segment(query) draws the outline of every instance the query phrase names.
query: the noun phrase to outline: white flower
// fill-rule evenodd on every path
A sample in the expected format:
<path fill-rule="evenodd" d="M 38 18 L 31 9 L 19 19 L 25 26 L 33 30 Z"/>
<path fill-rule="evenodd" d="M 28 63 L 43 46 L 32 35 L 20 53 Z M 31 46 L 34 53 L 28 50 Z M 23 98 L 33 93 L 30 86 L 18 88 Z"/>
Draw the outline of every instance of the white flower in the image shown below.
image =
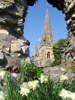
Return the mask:
<path fill-rule="evenodd" d="M 21 90 L 23 88 L 29 88 L 29 87 L 27 82 L 25 82 L 20 86 Z"/>
<path fill-rule="evenodd" d="M 60 80 L 61 82 L 65 80 L 68 80 L 68 78 L 66 74 L 65 75 L 61 75 L 60 78 Z"/>
<path fill-rule="evenodd" d="M 20 93 L 20 95 L 21 93 L 23 97 L 24 95 L 27 96 L 30 91 L 30 89 L 27 82 L 25 82 L 19 87 L 21 88 Z"/>
<path fill-rule="evenodd" d="M 71 93 L 71 95 L 70 95 L 72 100 L 75 100 L 75 93 Z"/>
<path fill-rule="evenodd" d="M 24 95 L 27 96 L 30 91 L 28 88 L 21 88 L 20 93 L 20 95 L 21 93 L 23 97 Z"/>
<path fill-rule="evenodd" d="M 21 93 L 23 97 L 24 95 L 27 96 L 30 91 L 30 89 L 27 82 L 25 82 L 19 87 L 21 88 L 20 93 L 20 95 Z"/>
<path fill-rule="evenodd" d="M 33 80 L 35 81 L 30 81 L 28 82 L 29 88 L 35 90 L 37 86 L 38 88 L 39 84 L 38 85 L 39 81 L 37 80 Z"/>
<path fill-rule="evenodd" d="M 48 80 L 48 76 L 46 76 L 42 74 L 41 73 L 41 77 L 39 79 L 41 83 L 49 81 Z"/>
<path fill-rule="evenodd" d="M 71 98 L 71 94 L 73 93 L 64 89 L 62 89 L 59 95 L 60 96 L 64 99 L 69 98 Z"/>
<path fill-rule="evenodd" d="M 1 79 L 3 79 L 5 75 L 5 71 L 1 71 L 0 74 Z"/>
<path fill-rule="evenodd" d="M 59 95 L 60 96 L 64 99 L 63 100 L 67 98 L 68 99 L 75 100 L 75 93 L 74 93 L 70 91 L 68 91 L 64 89 L 62 89 Z"/>
<path fill-rule="evenodd" d="M 3 92 L 4 91 L 0 91 L 0 100 L 5 100 L 5 96 Z"/>

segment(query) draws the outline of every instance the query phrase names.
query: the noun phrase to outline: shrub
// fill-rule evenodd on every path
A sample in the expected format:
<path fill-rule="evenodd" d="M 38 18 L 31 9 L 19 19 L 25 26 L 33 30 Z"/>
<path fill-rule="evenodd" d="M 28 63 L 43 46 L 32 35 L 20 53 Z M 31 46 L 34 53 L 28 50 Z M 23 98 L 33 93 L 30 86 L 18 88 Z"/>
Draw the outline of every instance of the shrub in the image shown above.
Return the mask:
<path fill-rule="evenodd" d="M 20 65 L 20 69 L 21 73 L 25 76 L 25 79 L 29 80 L 33 80 L 38 79 L 38 78 L 43 72 L 44 71 L 36 66 L 33 66 L 32 64 L 24 62 L 23 61 Z"/>
<path fill-rule="evenodd" d="M 62 64 L 61 63 L 62 58 L 61 51 L 63 46 L 66 41 L 66 39 L 60 39 L 53 47 L 53 52 L 55 61 L 54 59 L 54 61 L 51 65 L 52 67 L 58 65 Z"/>

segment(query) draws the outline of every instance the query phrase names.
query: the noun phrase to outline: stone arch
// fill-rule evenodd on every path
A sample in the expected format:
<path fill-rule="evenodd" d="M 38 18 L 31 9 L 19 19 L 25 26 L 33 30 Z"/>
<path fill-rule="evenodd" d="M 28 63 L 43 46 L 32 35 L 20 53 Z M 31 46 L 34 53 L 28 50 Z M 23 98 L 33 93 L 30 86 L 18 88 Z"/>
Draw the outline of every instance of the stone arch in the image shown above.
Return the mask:
<path fill-rule="evenodd" d="M 37 0 L 18 0 L 20 1 L 16 0 L 0 0 L 0 4 L 2 5 L 0 8 L 0 34 L 4 36 L 3 37 L 1 41 L 4 41 L 5 40 L 5 44 L 2 46 L 1 44 L 0 51 L 2 53 L 3 57 L 2 56 L 1 60 L 5 61 L 2 59 L 7 58 L 7 60 L 8 60 L 12 57 L 17 57 L 16 59 L 17 61 L 19 57 L 22 61 L 24 61 L 27 59 L 25 58 L 29 56 L 28 50 L 29 51 L 28 49 L 29 43 L 25 38 L 24 40 L 23 33 L 23 26 L 24 28 L 23 24 L 25 20 L 24 21 L 24 17 L 26 17 L 28 7 L 30 4 L 30 6 L 34 4 Z M 47 1 L 59 10 L 61 10 L 65 15 L 65 19 L 67 22 L 67 28 L 69 35 L 68 39 L 65 45 L 66 50 L 67 51 L 63 50 L 64 54 L 65 55 L 67 60 L 68 53 L 69 54 L 75 52 L 75 15 L 74 11 L 75 5 L 75 0 L 47 0 Z M 20 48 L 20 42 L 23 47 Z M 12 49 L 15 47 L 17 49 Z M 3 66 L 1 63 L 0 66 Z M 25 46 L 22 45 L 25 44 Z M 71 62 L 73 60 L 72 58 Z M 8 45 L 6 44 L 9 43 Z M 10 62 L 11 62 L 11 61 L 7 61 Z M 3 39 L 4 37 L 5 39 Z M 68 43 L 69 41 L 69 45 Z M 21 55 L 20 53 L 21 51 Z"/>

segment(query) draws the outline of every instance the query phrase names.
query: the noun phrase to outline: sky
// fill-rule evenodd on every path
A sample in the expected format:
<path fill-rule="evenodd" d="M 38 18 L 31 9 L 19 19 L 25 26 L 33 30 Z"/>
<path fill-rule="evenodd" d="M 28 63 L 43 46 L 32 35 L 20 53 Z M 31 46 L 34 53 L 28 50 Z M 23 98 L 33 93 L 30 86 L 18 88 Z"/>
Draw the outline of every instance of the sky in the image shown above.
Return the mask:
<path fill-rule="evenodd" d="M 65 15 L 60 11 L 56 9 L 58 8 L 53 8 L 52 5 L 51 5 L 46 1 L 48 0 L 38 0 L 38 2 L 35 2 L 37 3 L 33 5 L 35 6 L 29 6 L 28 11 L 28 13 L 25 19 L 24 28 L 24 37 L 28 40 L 30 41 L 30 48 L 29 46 L 30 50 L 30 56 L 34 56 L 34 49 L 36 45 L 36 43 L 37 43 L 39 47 L 40 41 L 38 41 L 38 38 L 41 38 L 42 34 L 43 34 L 44 26 L 46 11 L 47 7 L 48 9 L 50 20 L 51 29 L 54 36 L 55 41 L 58 41 L 59 39 L 63 39 L 67 38 L 67 33 L 68 35 L 66 27 Z"/>

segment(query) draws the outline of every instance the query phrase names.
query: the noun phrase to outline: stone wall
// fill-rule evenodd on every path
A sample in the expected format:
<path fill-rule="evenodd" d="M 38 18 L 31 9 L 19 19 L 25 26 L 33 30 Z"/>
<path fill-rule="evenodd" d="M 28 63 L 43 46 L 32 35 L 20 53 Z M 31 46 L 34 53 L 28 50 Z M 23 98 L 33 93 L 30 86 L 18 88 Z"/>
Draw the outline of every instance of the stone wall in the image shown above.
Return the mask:
<path fill-rule="evenodd" d="M 12 71 L 18 71 L 18 67 L 20 63 L 21 62 L 26 61 L 30 62 L 29 53 L 29 48 L 30 42 L 23 37 L 23 33 L 24 33 L 23 31 L 24 27 L 23 23 L 25 22 L 25 18 L 27 13 L 27 10 L 29 5 L 31 6 L 38 0 L 0 0 L 0 66 L 3 70 L 4 69 Z"/>
<path fill-rule="evenodd" d="M 75 1 L 73 0 L 69 0 L 67 1 L 65 0 L 65 4 L 64 2 L 65 8 L 63 9 L 63 13 L 64 12 L 66 16 L 65 17 L 66 22 L 67 20 L 66 25 L 67 23 L 67 28 L 69 35 L 68 33 L 68 38 L 66 42 L 62 51 L 62 56 L 63 58 L 62 63 L 64 63 L 65 61 L 66 65 L 70 66 L 68 65 L 72 66 L 74 62 L 74 66 L 75 65 L 74 61 L 75 63 L 75 12 L 74 14 L 75 10 Z M 65 60 L 64 61 L 64 59 L 65 59 Z"/>
<path fill-rule="evenodd" d="M 57 8 L 58 10 L 62 10 L 64 6 L 64 0 L 47 0 L 52 6 Z"/>
<path fill-rule="evenodd" d="M 66 66 L 72 66 L 74 64 L 75 66 L 75 0 L 47 0 L 49 3 L 53 5 L 53 7 L 55 7 L 59 10 L 63 12 L 65 15 L 66 25 L 67 23 L 68 36 L 67 40 L 63 47 L 62 53 L 62 57 L 63 61 L 62 59 L 62 64 Z"/>

